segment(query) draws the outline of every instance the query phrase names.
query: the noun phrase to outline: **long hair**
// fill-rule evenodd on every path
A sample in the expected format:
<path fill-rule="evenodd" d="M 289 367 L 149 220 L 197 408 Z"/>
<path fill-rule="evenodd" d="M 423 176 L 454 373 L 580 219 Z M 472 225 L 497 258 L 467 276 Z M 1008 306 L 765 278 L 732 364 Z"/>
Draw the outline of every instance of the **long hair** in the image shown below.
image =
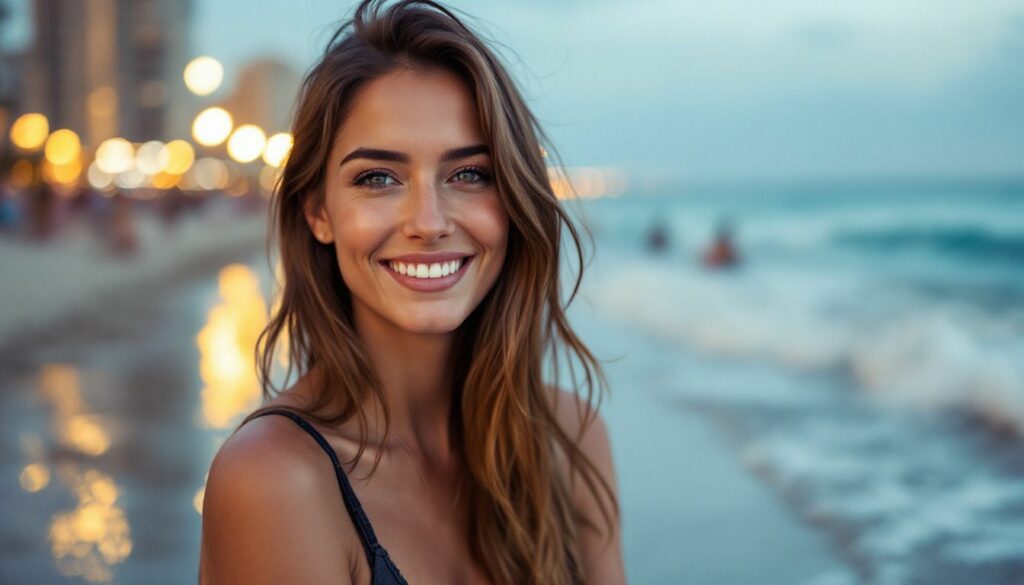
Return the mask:
<path fill-rule="evenodd" d="M 376 399 L 383 408 L 385 438 L 390 420 L 382 384 L 354 327 L 350 293 L 340 276 L 333 246 L 317 242 L 304 218 L 304 207 L 323 205 L 326 160 L 359 89 L 373 79 L 402 68 L 443 68 L 458 75 L 473 93 L 483 134 L 490 148 L 498 194 L 510 221 L 505 263 L 495 284 L 456 332 L 453 378 L 452 432 L 468 470 L 471 551 L 498 584 L 581 584 L 580 531 L 584 525 L 597 526 L 573 509 L 567 478 L 558 473 L 556 448 L 599 503 L 609 538 L 620 511 L 612 489 L 577 445 L 580 436 L 571 436 L 558 422 L 541 369 L 546 355 L 557 379 L 562 345 L 582 367 L 586 412 L 594 417 L 608 383 L 598 361 L 572 330 L 564 312 L 578 291 L 585 262 L 579 233 L 554 193 L 545 159 L 558 157 L 506 70 L 486 44 L 449 9 L 431 0 L 402 0 L 386 8 L 383 0 L 363 0 L 330 40 L 324 54 L 302 84 L 293 124 L 294 145 L 272 197 L 271 236 L 277 236 L 282 270 L 280 300 L 256 347 L 259 377 L 265 401 L 280 391 L 270 379 L 279 350 L 287 346 L 287 374 L 318 368 L 314 402 L 302 413 L 328 425 L 357 418 L 361 439 L 355 460 L 361 457 L 367 444 L 366 398 Z M 563 307 L 559 271 L 564 227 L 568 231 L 580 266 L 570 296 Z M 567 362 L 574 387 L 578 381 L 572 359 Z"/>

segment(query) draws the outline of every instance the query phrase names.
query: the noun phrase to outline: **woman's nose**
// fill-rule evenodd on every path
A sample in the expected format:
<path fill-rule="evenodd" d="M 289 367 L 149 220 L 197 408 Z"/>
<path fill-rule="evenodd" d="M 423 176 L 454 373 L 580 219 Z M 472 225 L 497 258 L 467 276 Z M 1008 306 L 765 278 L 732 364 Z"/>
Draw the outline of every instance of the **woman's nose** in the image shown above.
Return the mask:
<path fill-rule="evenodd" d="M 403 229 L 407 237 L 423 239 L 426 243 L 431 243 L 452 233 L 454 227 L 441 191 L 432 180 L 414 181 L 407 194 L 405 203 Z"/>

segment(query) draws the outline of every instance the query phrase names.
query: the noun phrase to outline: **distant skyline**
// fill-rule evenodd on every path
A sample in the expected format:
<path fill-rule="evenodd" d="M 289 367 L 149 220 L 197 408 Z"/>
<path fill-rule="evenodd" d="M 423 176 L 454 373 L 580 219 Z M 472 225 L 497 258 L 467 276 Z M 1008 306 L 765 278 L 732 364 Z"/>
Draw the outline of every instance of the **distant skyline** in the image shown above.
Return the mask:
<path fill-rule="evenodd" d="M 969 1 L 881 0 L 841 3 L 781 0 L 759 5 L 730 0 L 710 4 L 692 0 L 635 0 L 629 3 L 597 0 L 450 1 L 483 24 L 490 35 L 515 53 L 501 50 L 534 110 L 568 165 L 622 166 L 634 179 L 737 180 L 894 176 L 1024 176 L 1024 5 L 1016 0 Z M 245 61 L 272 55 L 303 72 L 315 61 L 335 25 L 356 3 L 321 0 L 254 0 L 243 5 L 231 0 L 197 0 L 190 32 L 194 55 L 209 54 L 225 63 L 227 92 Z M 11 43 L 25 42 L 28 0 L 16 0 Z"/>

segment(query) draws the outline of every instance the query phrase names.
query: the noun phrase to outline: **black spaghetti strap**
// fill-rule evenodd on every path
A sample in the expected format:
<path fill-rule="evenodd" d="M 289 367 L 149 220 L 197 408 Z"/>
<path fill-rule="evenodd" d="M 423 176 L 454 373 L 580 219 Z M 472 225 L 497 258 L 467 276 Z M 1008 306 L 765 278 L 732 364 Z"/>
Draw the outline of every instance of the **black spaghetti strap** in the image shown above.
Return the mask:
<path fill-rule="evenodd" d="M 387 557 L 386 552 L 378 542 L 372 527 L 344 472 L 336 453 L 323 436 L 308 422 L 298 414 L 284 409 L 273 409 L 259 413 L 256 417 L 272 414 L 282 415 L 288 417 L 314 438 L 331 459 L 346 507 L 360 535 L 372 572 L 376 566 L 376 554 L 381 553 Z"/>

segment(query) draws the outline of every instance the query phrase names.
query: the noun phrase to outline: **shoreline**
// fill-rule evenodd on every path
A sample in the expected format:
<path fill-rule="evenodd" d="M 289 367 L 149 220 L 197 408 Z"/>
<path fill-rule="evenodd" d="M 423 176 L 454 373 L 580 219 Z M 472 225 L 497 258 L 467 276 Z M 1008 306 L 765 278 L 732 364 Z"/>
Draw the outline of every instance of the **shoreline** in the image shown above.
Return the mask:
<path fill-rule="evenodd" d="M 672 354 L 683 351 L 599 315 L 596 310 L 574 304 L 569 317 L 585 341 L 603 362 L 611 391 L 599 408 L 609 430 L 623 515 L 623 551 L 630 583 L 684 583 L 724 585 L 848 585 L 856 582 L 850 567 L 843 561 L 825 533 L 802 520 L 786 501 L 742 462 L 742 454 L 729 444 L 728 437 L 704 414 L 673 399 L 666 376 L 671 375 Z"/>

